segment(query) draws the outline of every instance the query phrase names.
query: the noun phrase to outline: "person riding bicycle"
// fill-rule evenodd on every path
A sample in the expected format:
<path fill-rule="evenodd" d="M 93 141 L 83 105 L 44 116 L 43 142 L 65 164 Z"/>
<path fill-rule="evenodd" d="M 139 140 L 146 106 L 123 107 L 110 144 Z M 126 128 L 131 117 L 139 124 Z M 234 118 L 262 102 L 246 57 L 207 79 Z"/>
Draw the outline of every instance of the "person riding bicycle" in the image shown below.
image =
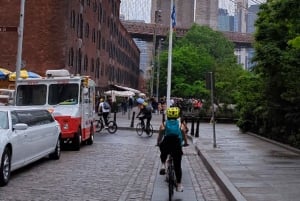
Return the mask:
<path fill-rule="evenodd" d="M 101 115 L 102 116 L 104 121 L 105 127 L 106 128 L 108 128 L 108 118 L 110 111 L 110 105 L 107 101 L 102 98 L 101 97 L 98 109 L 98 113 L 101 119 Z"/>
<path fill-rule="evenodd" d="M 183 153 L 182 148 L 183 140 L 185 133 L 185 126 L 179 122 L 178 117 L 179 119 L 180 109 L 177 107 L 169 107 L 166 112 L 167 116 L 167 120 L 160 125 L 158 138 L 157 139 L 157 145 L 159 146 L 161 154 L 160 157 L 162 163 L 162 167 L 159 174 L 163 175 L 165 174 L 166 166 L 166 161 L 169 154 L 173 157 L 175 174 L 177 183 L 176 186 L 176 191 L 181 192 L 183 191 L 183 187 L 181 183 L 182 176 L 182 172 L 181 163 Z"/>
<path fill-rule="evenodd" d="M 149 130 L 151 120 L 152 118 L 152 109 L 151 105 L 150 105 L 142 98 L 138 98 L 137 101 L 140 110 L 139 113 L 137 115 L 137 119 L 138 117 L 141 121 L 142 127 L 145 127 L 145 125 L 144 120 L 146 119 L 147 120 L 146 125 L 146 129 L 145 130 L 148 135 L 150 132 L 150 128 Z M 141 115 L 143 116 L 140 116 Z"/>

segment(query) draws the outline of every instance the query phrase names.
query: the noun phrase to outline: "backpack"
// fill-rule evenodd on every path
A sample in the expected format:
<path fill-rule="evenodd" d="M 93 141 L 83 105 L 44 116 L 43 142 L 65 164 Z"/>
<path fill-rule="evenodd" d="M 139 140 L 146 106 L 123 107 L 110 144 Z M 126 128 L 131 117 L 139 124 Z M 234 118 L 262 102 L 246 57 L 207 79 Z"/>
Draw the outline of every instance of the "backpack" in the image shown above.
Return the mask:
<path fill-rule="evenodd" d="M 151 105 L 149 103 L 146 107 L 147 114 L 148 113 L 152 113 L 153 109 Z"/>
<path fill-rule="evenodd" d="M 104 103 L 103 101 L 103 108 L 107 110 L 111 108 L 110 107 L 109 103 L 105 101 Z"/>
<path fill-rule="evenodd" d="M 180 122 L 176 119 L 172 119 L 174 120 L 166 120 L 165 127 L 165 136 L 178 136 L 178 137 L 182 143 L 182 134 L 181 129 L 179 123 Z"/>

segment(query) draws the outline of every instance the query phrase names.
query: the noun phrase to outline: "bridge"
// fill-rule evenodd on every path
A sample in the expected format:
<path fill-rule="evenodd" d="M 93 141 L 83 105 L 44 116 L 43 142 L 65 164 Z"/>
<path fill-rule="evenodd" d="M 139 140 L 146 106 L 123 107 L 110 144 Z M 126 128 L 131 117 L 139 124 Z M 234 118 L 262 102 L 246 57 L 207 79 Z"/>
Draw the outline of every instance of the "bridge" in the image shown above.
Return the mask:
<path fill-rule="evenodd" d="M 152 41 L 153 39 L 154 30 L 156 30 L 156 36 L 158 37 L 165 38 L 169 32 L 169 27 L 159 24 L 153 24 L 141 22 L 123 21 L 121 21 L 123 25 L 131 35 L 134 38 L 141 38 L 148 41 Z M 246 47 L 244 48 L 252 47 L 252 43 L 254 42 L 254 38 L 252 34 L 247 33 L 233 32 L 229 32 L 223 31 L 220 33 L 223 33 L 226 38 L 234 43 L 236 47 Z M 189 28 L 184 28 L 176 27 L 176 36 L 178 37 L 182 37 L 187 33 L 188 29 Z"/>

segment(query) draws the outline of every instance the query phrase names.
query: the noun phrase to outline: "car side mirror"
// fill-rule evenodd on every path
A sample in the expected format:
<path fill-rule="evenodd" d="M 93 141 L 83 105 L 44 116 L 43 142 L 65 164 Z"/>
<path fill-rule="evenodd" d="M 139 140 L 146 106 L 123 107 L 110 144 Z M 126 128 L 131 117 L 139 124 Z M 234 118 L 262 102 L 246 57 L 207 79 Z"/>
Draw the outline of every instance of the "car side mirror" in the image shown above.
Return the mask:
<path fill-rule="evenodd" d="M 20 123 L 13 125 L 13 129 L 16 130 L 26 130 L 28 127 L 28 125 L 24 123 Z"/>

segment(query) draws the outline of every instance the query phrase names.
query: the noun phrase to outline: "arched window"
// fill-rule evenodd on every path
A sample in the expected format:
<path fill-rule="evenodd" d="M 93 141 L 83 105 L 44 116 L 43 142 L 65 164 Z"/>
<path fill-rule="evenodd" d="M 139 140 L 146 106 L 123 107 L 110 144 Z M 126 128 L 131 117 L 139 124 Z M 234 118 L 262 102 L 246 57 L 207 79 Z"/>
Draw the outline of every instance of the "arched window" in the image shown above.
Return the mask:
<path fill-rule="evenodd" d="M 93 57 L 91 60 L 91 73 L 93 73 L 95 68 L 95 63 Z"/>
<path fill-rule="evenodd" d="M 78 50 L 77 65 L 77 69 L 76 73 L 81 74 L 82 73 L 81 70 L 82 72 L 81 66 L 82 68 L 81 64 L 82 66 L 82 54 L 81 49 Z"/>
<path fill-rule="evenodd" d="M 74 52 L 73 48 L 70 48 L 69 51 L 69 55 L 68 66 L 73 67 L 74 56 Z"/>
<path fill-rule="evenodd" d="M 96 76 L 94 77 L 99 78 L 99 72 L 100 64 L 100 60 L 101 59 L 97 58 L 96 63 Z"/>
<path fill-rule="evenodd" d="M 87 22 L 85 25 L 85 37 L 88 38 L 89 38 L 89 25 Z"/>
<path fill-rule="evenodd" d="M 84 57 L 84 72 L 87 72 L 88 68 L 88 58 L 86 54 Z"/>
<path fill-rule="evenodd" d="M 71 28 L 75 28 L 75 11 L 73 10 L 71 11 L 70 22 L 70 26 Z"/>

